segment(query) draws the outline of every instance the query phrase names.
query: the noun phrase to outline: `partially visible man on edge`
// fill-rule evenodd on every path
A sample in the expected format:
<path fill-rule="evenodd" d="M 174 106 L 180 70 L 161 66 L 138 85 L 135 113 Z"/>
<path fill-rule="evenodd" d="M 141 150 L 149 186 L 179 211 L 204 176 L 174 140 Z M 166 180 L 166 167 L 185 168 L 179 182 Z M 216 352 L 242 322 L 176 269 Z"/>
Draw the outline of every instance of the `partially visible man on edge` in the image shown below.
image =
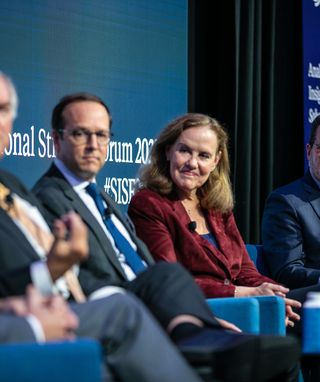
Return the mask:
<path fill-rule="evenodd" d="M 120 286 L 133 293 L 144 303 L 177 345 L 188 357 L 191 353 L 200 355 L 207 359 L 215 372 L 215 376 L 222 381 L 264 381 L 271 380 L 292 381 L 296 379 L 296 372 L 292 372 L 297 348 L 292 338 L 254 336 L 223 330 L 221 325 L 229 329 L 233 327 L 216 319 L 210 311 L 202 293 L 189 273 L 178 264 L 160 263 L 155 264 L 145 245 L 138 238 L 111 198 L 97 187 L 95 177 L 104 165 L 110 139 L 112 119 L 109 108 L 100 98 L 88 93 L 78 93 L 63 97 L 55 107 L 52 116 L 52 132 L 57 158 L 48 171 L 37 183 L 33 189 L 54 219 L 73 209 L 80 214 L 88 228 L 90 253 L 87 261 L 81 264 L 79 278 L 82 288 L 87 296 L 103 293 L 103 287 L 110 285 Z"/>
<path fill-rule="evenodd" d="M 273 278 L 291 288 L 300 288 L 319 283 L 320 279 L 320 114 L 312 122 L 309 142 L 306 146 L 306 153 L 309 163 L 309 167 L 303 177 L 272 192 L 266 200 L 262 224 L 262 238 L 265 259 Z"/>
<path fill-rule="evenodd" d="M 94 338 L 100 341 L 106 355 L 106 367 L 103 377 L 105 381 L 143 382 L 184 381 L 199 382 L 200 378 L 187 363 L 154 319 L 139 301 L 133 296 L 119 288 L 110 288 L 108 297 L 78 304 L 73 303 L 69 305 L 56 293 L 55 287 L 64 292 L 68 292 L 66 285 L 56 285 L 52 283 L 63 275 L 70 267 L 86 258 L 88 253 L 87 229 L 74 211 L 55 221 L 53 244 L 47 253 L 45 249 L 47 242 L 41 241 L 43 232 L 50 241 L 47 225 L 41 214 L 42 207 L 32 193 L 28 192 L 18 179 L 8 172 L 0 170 L 0 264 L 0 297 L 24 293 L 28 284 L 32 283 L 37 287 L 28 287 L 27 297 L 15 297 L 0 301 L 0 342 L 27 341 L 31 342 L 55 339 L 70 339 L 76 336 Z M 0 72 L 0 148 L 1 158 L 8 141 L 16 111 L 17 99 L 15 89 L 9 78 Z M 41 296 L 38 290 L 46 295 Z"/>

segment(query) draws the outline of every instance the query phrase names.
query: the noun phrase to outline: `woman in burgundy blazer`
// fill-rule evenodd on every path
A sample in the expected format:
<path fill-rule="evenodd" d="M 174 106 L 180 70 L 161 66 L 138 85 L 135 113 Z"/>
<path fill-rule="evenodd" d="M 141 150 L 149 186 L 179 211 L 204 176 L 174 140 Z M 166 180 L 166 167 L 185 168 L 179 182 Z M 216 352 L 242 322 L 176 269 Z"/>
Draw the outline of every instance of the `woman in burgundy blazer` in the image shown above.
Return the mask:
<path fill-rule="evenodd" d="M 129 214 L 135 225 L 138 236 L 145 242 L 155 259 L 171 262 L 180 262 L 192 273 L 196 281 L 207 297 L 226 297 L 235 296 L 235 285 L 250 286 L 259 286 L 264 282 L 275 283 L 259 273 L 250 259 L 237 227 L 232 213 L 224 214 L 216 214 L 213 210 L 205 211 L 206 219 L 210 230 L 214 235 L 219 247 L 214 246 L 201 235 L 197 234 L 195 227 L 183 205 L 176 195 L 163 196 L 149 189 L 143 189 L 134 195 L 129 207 Z"/>
<path fill-rule="evenodd" d="M 229 161 L 227 147 L 228 136 L 217 120 L 205 115 L 189 113 L 182 116 L 173 121 L 161 132 L 152 149 L 150 162 L 140 170 L 138 189 L 131 201 L 128 212 L 135 225 L 138 236 L 146 243 L 155 259 L 171 262 L 180 262 L 191 272 L 196 281 L 207 297 L 269 295 L 277 295 L 285 297 L 290 290 L 259 273 L 250 259 L 235 222 L 233 214 L 233 198 L 229 174 Z M 286 298 L 287 308 L 287 317 L 298 319 L 291 308 L 301 306 L 297 301 Z"/>

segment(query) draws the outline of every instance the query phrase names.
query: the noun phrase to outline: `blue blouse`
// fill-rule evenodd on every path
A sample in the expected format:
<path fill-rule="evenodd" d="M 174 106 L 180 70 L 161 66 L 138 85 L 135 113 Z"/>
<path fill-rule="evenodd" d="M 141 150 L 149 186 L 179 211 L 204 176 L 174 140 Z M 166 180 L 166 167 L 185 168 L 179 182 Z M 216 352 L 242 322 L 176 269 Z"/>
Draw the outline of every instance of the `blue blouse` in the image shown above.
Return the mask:
<path fill-rule="evenodd" d="M 206 234 L 200 235 L 205 239 L 211 244 L 215 247 L 218 248 L 218 244 L 216 240 L 214 235 L 211 232 Z"/>

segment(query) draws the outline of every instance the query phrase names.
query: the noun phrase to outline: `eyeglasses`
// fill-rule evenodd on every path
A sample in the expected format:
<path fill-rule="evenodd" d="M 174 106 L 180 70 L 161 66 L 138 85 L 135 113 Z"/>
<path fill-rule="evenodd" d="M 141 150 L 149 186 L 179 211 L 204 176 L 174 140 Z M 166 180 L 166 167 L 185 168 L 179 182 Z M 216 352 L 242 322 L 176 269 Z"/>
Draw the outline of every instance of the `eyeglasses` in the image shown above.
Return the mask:
<path fill-rule="evenodd" d="M 88 143 L 89 139 L 93 138 L 92 137 L 92 136 L 96 136 L 97 141 L 98 145 L 102 146 L 108 144 L 111 139 L 113 135 L 111 132 L 102 131 L 92 132 L 91 132 L 85 129 L 75 129 L 71 131 L 67 131 L 63 129 L 60 129 L 59 132 L 62 136 L 65 132 L 66 133 L 70 136 L 75 144 L 80 145 Z"/>
<path fill-rule="evenodd" d="M 12 115 L 12 107 L 10 103 L 8 102 L 9 103 L 0 104 L 0 116 L 2 117 L 6 117 Z"/>

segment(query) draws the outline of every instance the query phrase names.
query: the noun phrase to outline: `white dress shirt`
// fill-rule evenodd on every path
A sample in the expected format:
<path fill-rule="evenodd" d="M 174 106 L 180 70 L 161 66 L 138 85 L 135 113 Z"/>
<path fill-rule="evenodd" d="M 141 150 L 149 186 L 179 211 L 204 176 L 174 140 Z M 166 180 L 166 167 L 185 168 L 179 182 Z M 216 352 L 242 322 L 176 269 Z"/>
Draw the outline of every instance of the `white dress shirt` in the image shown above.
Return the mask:
<path fill-rule="evenodd" d="M 102 217 L 92 197 L 87 193 L 86 188 L 89 182 L 78 178 L 66 167 L 62 161 L 56 158 L 55 160 L 55 164 L 60 171 L 64 176 L 73 188 L 96 219 L 102 228 L 111 244 L 117 256 L 126 276 L 129 281 L 133 280 L 136 276 L 134 272 L 126 261 L 125 256 L 120 252 L 116 246 L 113 238 L 103 221 Z M 121 233 L 128 241 L 135 251 L 138 249 L 135 244 L 131 239 L 129 233 L 119 219 L 113 214 L 111 214 L 111 218 L 113 222 Z M 90 182 L 94 182 L 97 180 L 93 179 Z M 106 202 L 105 204 L 106 208 L 107 208 Z"/>

